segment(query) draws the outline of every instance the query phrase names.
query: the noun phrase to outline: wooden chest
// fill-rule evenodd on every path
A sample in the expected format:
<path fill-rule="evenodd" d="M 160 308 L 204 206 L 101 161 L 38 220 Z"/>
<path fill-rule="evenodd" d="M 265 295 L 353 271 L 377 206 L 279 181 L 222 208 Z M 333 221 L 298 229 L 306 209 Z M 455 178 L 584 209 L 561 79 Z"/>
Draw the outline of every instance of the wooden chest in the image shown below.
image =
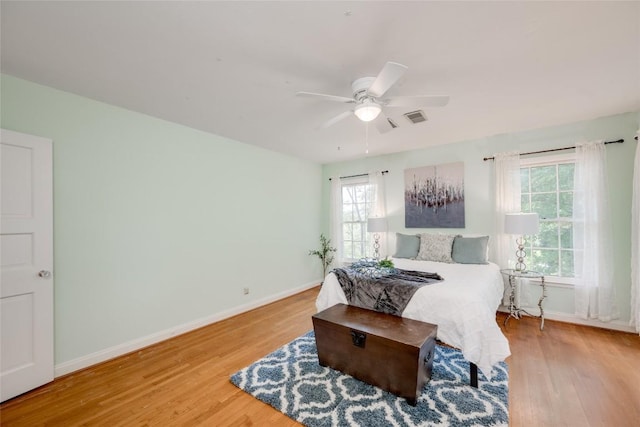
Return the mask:
<path fill-rule="evenodd" d="M 407 399 L 408 403 L 415 406 L 423 386 L 428 382 L 431 376 L 437 329 L 436 325 L 342 304 L 338 304 L 316 314 L 312 318 L 320 365 L 333 368 Z"/>

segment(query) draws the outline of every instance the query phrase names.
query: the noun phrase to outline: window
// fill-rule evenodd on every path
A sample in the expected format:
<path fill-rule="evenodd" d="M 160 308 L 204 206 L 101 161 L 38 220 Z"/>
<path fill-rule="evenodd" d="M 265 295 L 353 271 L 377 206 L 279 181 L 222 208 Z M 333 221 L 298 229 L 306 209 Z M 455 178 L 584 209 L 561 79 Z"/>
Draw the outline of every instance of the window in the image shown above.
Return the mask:
<path fill-rule="evenodd" d="M 546 276 L 553 276 L 566 279 L 559 282 L 571 283 L 575 276 L 573 260 L 573 182 L 575 163 L 573 154 L 542 159 L 521 161 L 521 211 L 538 213 L 540 220 L 540 226 L 539 233 L 534 236 L 526 236 L 525 245 L 529 258 L 527 262 L 529 269 L 542 273 Z"/>
<path fill-rule="evenodd" d="M 367 218 L 372 210 L 375 196 L 374 186 L 366 182 L 342 183 L 342 233 L 343 257 L 347 260 L 354 260 L 369 256 L 371 256 L 372 250 L 370 233 L 367 233 Z"/>

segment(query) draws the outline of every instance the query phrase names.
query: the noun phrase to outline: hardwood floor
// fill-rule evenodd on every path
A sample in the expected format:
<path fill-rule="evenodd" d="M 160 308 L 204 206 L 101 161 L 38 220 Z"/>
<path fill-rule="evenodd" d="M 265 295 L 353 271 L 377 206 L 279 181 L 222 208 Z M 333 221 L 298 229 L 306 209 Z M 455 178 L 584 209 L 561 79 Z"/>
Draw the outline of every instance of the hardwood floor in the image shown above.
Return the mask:
<path fill-rule="evenodd" d="M 239 426 L 266 425 L 293 426 L 298 424 L 238 389 L 228 381 L 231 374 L 313 328 L 310 317 L 315 311 L 314 303 L 318 287 L 277 302 L 84 370 L 57 379 L 52 383 L 3 403 L 0 407 L 1 426 L 171 426 Z M 512 426 L 630 426 L 640 420 L 640 337 L 636 335 L 549 321 L 545 321 L 545 330 L 540 332 L 537 319 L 526 318 L 519 321 L 511 319 L 505 332 L 510 342 L 512 354 L 507 360 L 510 370 L 510 413 Z M 498 314 L 498 320 L 502 327 L 503 314 Z"/>
<path fill-rule="evenodd" d="M 511 425 L 516 426 L 627 426 L 638 425 L 640 418 L 640 335 L 546 320 L 544 332 L 539 330 L 539 320 L 534 318 L 524 318 L 519 321 L 509 320 L 508 328 L 502 328 L 509 341 L 512 354 L 507 360 L 510 372 L 509 395 Z M 499 313 L 499 319 L 504 319 L 504 315 Z"/>

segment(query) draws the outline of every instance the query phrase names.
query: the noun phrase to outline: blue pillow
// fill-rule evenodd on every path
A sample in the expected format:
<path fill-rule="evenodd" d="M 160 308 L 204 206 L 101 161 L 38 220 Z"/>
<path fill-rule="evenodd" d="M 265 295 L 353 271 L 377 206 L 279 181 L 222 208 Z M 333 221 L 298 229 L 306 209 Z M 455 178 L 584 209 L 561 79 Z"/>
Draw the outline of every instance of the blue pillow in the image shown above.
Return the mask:
<path fill-rule="evenodd" d="M 394 256 L 396 258 L 407 258 L 414 259 L 417 257 L 420 247 L 420 237 L 417 235 L 407 235 L 399 233 L 396 233 L 396 252 Z"/>
<path fill-rule="evenodd" d="M 489 236 L 473 237 L 468 237 L 456 236 L 453 243 L 452 256 L 454 262 L 466 264 L 488 264 L 487 251 Z"/>

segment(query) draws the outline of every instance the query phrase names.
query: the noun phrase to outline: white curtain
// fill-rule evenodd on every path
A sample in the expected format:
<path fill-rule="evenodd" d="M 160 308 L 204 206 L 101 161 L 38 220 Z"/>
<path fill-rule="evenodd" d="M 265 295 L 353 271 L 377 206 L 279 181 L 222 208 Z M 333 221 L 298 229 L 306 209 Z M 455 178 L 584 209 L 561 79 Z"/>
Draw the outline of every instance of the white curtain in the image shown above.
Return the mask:
<path fill-rule="evenodd" d="M 635 326 L 635 330 L 640 333 L 640 150 L 636 145 L 636 150 L 634 168 L 633 190 L 632 203 L 632 216 L 631 239 L 632 246 L 631 257 L 631 280 L 631 305 L 630 326 Z M 640 129 L 636 134 L 640 137 Z"/>
<path fill-rule="evenodd" d="M 493 262 L 497 263 L 502 268 L 513 268 L 515 264 L 515 236 L 504 233 L 505 213 L 521 212 L 520 163 L 520 157 L 518 152 L 497 153 L 494 158 L 495 203 L 494 212 L 495 223 L 494 227 L 495 233 L 490 245 Z M 510 289 L 505 278 L 505 290 L 503 298 L 503 305 L 508 306 L 509 302 Z M 516 289 L 516 305 L 520 306 L 520 285 Z"/>
<path fill-rule="evenodd" d="M 489 244 L 492 249 L 492 260 L 503 268 L 513 268 L 515 265 L 515 236 L 504 233 L 504 229 L 505 213 L 521 212 L 521 204 L 520 173 L 520 157 L 518 152 L 508 152 L 495 154 L 494 166 L 495 176 L 495 228 L 494 240 Z"/>
<path fill-rule="evenodd" d="M 342 218 L 343 214 L 342 185 L 345 181 L 341 180 L 338 176 L 331 179 L 331 208 L 330 231 L 331 245 L 337 249 L 335 256 L 335 264 L 339 266 L 345 264 L 345 259 L 343 251 L 342 232 Z M 379 171 L 368 173 L 368 176 L 353 178 L 346 182 L 353 183 L 364 184 L 368 183 L 373 186 L 372 194 L 373 198 L 371 208 L 369 215 L 373 217 L 386 217 L 386 201 L 384 175 Z M 387 237 L 388 233 L 382 233 L 380 241 L 380 254 L 383 259 L 387 254 Z M 363 217 L 365 212 L 362 212 Z"/>
<path fill-rule="evenodd" d="M 386 217 L 386 197 L 384 177 L 383 173 L 381 171 L 369 172 L 369 182 L 374 188 L 374 199 L 373 208 L 371 214 L 374 217 Z"/>
<path fill-rule="evenodd" d="M 609 321 L 618 317 L 615 301 L 615 290 L 613 286 L 613 270 L 612 231 L 609 207 L 606 168 L 606 149 L 602 141 L 577 144 L 574 183 L 573 217 L 574 221 L 573 237 L 574 251 L 574 266 L 576 275 L 575 298 L 575 313 L 583 319 L 598 319 L 602 321 Z"/>
<path fill-rule="evenodd" d="M 386 209 L 386 196 L 384 175 L 381 171 L 369 172 L 369 183 L 374 187 L 374 199 L 373 208 L 369 215 L 372 217 L 380 217 L 387 218 Z M 381 260 L 388 255 L 388 232 L 386 232 L 381 234 L 379 251 Z"/>
<path fill-rule="evenodd" d="M 334 264 L 338 266 L 342 266 L 344 257 L 343 253 L 342 234 L 342 217 L 343 213 L 342 198 L 342 187 L 339 177 L 333 177 L 331 181 L 330 208 L 331 212 L 330 221 L 330 232 L 331 246 L 337 249 L 334 259 Z"/>

